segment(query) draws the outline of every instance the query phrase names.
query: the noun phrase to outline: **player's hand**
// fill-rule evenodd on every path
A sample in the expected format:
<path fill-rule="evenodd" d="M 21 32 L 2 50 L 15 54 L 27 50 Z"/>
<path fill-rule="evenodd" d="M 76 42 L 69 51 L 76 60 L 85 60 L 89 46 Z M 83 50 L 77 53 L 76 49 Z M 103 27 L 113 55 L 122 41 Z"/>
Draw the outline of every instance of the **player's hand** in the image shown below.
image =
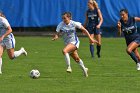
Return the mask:
<path fill-rule="evenodd" d="M 121 22 L 119 21 L 117 25 L 119 29 L 120 27 L 121 29 Z"/>
<path fill-rule="evenodd" d="M 98 41 L 96 41 L 96 40 L 91 38 L 91 42 L 93 43 L 97 43 L 98 45 Z"/>
<path fill-rule="evenodd" d="M 96 28 L 99 29 L 100 29 L 100 25 L 97 25 Z"/>
<path fill-rule="evenodd" d="M 52 37 L 52 41 L 59 39 L 58 38 L 58 36 L 56 34 L 53 39 Z"/>
<path fill-rule="evenodd" d="M 2 36 L 0 37 L 0 41 L 1 43 L 4 38 L 4 36 Z"/>

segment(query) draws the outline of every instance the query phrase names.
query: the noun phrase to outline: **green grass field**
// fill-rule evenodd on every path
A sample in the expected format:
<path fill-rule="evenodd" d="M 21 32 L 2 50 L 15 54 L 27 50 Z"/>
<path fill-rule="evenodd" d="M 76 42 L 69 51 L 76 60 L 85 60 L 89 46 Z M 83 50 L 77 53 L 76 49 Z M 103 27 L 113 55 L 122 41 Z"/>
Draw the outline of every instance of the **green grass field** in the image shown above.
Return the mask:
<path fill-rule="evenodd" d="M 126 47 L 125 42 L 123 38 L 103 38 L 102 41 L 102 55 L 100 59 L 98 59 L 96 55 L 94 59 L 93 60 L 90 56 L 88 44 L 88 39 L 86 38 L 80 38 L 81 44 L 80 43 L 79 55 L 84 62 L 85 66 L 89 68 L 89 77 L 87 78 L 84 77 L 82 72 L 78 65 L 75 63 L 73 59 L 71 59 L 71 63 L 73 71 L 70 75 L 70 73 L 66 73 L 66 70 L 64 58 L 61 52 L 63 47 L 63 41 L 60 39 L 54 42 L 53 41 L 52 42 L 50 37 L 16 37 L 16 50 L 20 49 L 23 45 L 28 52 L 28 56 L 24 57 L 23 55 L 18 58 L 14 60 L 10 60 L 5 52 L 3 56 L 3 73 L 0 77 L 0 93 L 140 93 L 140 72 L 136 70 L 136 65 L 126 53 L 125 50 Z M 29 72 L 33 69 L 37 69 L 39 70 L 41 74 L 40 78 L 36 79 L 33 79 L 29 77 Z"/>

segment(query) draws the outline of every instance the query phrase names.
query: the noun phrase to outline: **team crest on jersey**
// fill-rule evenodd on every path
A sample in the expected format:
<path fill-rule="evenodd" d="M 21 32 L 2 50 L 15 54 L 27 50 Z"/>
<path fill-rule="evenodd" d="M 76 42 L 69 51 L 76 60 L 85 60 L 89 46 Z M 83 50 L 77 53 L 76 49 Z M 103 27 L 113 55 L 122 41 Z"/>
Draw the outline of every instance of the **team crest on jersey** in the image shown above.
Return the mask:
<path fill-rule="evenodd" d="M 88 17 L 89 17 L 93 20 L 96 16 L 97 18 L 97 14 L 89 14 Z"/>

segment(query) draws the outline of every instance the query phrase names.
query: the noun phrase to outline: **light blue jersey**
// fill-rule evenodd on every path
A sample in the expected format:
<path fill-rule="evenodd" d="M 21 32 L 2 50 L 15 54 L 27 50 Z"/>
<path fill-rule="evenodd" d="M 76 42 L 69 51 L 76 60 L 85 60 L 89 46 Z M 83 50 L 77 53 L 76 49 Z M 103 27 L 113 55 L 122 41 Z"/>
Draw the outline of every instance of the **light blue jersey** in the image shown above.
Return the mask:
<path fill-rule="evenodd" d="M 78 49 L 79 45 L 79 40 L 76 34 L 76 28 L 80 29 L 82 25 L 81 24 L 80 22 L 77 22 L 70 20 L 70 22 L 67 26 L 63 21 L 59 23 L 59 25 L 57 27 L 56 31 L 59 32 L 61 31 L 62 35 L 65 45 L 69 44 L 70 43 L 74 44 Z"/>

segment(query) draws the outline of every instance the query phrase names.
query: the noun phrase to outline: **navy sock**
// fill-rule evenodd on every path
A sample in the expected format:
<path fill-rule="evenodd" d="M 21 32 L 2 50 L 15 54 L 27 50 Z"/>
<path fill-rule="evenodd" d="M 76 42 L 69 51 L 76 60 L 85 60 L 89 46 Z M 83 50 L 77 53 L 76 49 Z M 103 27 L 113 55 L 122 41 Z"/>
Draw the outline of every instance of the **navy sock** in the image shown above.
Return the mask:
<path fill-rule="evenodd" d="M 133 60 L 137 63 L 138 63 L 138 60 L 134 53 L 135 52 L 132 52 L 129 54 Z"/>
<path fill-rule="evenodd" d="M 100 57 L 101 46 L 97 45 L 97 56 Z"/>
<path fill-rule="evenodd" d="M 90 44 L 90 52 L 92 57 L 94 57 L 94 45 Z"/>

